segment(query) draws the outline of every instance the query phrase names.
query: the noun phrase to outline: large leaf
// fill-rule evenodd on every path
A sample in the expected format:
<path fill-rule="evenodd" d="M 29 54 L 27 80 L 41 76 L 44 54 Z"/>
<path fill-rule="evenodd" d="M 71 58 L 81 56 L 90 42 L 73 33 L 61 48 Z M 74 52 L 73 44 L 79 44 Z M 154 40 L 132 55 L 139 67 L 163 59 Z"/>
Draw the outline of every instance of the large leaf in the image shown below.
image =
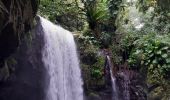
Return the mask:
<path fill-rule="evenodd" d="M 168 54 L 163 54 L 162 56 L 163 58 L 167 58 L 168 56 Z"/>

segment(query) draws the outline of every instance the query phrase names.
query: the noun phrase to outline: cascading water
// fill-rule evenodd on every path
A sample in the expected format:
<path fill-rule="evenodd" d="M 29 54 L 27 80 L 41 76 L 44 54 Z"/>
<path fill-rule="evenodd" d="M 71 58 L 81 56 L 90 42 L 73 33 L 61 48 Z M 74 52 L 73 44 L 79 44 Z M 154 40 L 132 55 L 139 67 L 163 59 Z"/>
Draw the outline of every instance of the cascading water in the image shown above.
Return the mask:
<path fill-rule="evenodd" d="M 79 66 L 78 58 L 77 56 L 75 43 L 72 35 L 70 32 L 62 28 L 39 16 L 38 17 L 39 21 L 38 24 L 42 27 L 39 29 L 42 33 L 40 34 L 44 34 L 45 45 L 44 46 L 42 53 L 43 57 L 42 59 L 46 67 L 47 71 L 49 75 L 49 84 L 47 90 L 47 96 L 46 100 L 83 100 L 83 91 L 82 87 L 83 83 L 81 78 L 81 74 Z"/>
<path fill-rule="evenodd" d="M 112 93 L 113 97 L 112 95 L 113 100 L 119 100 L 118 97 L 118 92 L 116 87 L 117 87 L 116 83 L 116 79 L 113 75 L 112 66 L 112 64 L 109 56 L 107 54 L 106 58 L 107 56 L 107 60 L 109 65 L 107 66 L 111 67 L 108 69 L 110 69 L 110 73 L 112 84 L 112 89 L 113 95 Z"/>

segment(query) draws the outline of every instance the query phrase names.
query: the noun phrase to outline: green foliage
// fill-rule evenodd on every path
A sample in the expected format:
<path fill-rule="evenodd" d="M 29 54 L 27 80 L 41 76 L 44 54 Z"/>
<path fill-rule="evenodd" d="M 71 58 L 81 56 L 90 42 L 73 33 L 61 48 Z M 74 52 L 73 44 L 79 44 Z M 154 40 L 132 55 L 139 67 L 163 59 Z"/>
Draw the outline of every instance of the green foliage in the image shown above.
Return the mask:
<path fill-rule="evenodd" d="M 88 51 L 87 53 L 87 51 L 83 53 L 83 55 L 87 55 L 87 54 L 91 53 L 93 57 L 91 58 L 93 59 L 90 59 L 90 63 L 86 64 L 85 62 L 84 64 L 82 59 L 81 62 L 82 60 L 81 65 L 81 67 L 84 81 L 85 87 L 89 89 L 100 86 L 104 85 L 104 78 L 103 76 L 104 72 L 103 74 L 104 70 L 104 61 L 105 61 L 103 57 L 99 56 L 97 56 L 97 54 L 92 53 L 97 51 Z M 89 59 L 86 59 L 86 62 L 89 61 Z"/>
<path fill-rule="evenodd" d="M 133 33 L 126 33 L 123 37 L 122 35 L 122 39 L 120 41 L 122 49 L 127 51 L 131 51 L 130 48 L 131 47 L 133 46 L 134 41 L 138 39 L 140 36 L 140 34 L 135 33 L 131 32 Z"/>
<path fill-rule="evenodd" d="M 97 47 L 99 44 L 99 43 L 94 36 L 90 36 L 90 35 L 94 35 L 89 31 L 86 33 L 89 35 L 82 35 L 82 34 L 78 36 L 77 41 L 78 41 L 78 45 L 80 46 L 78 46 L 81 51 L 85 53 L 86 52 L 90 52 L 95 53 L 97 49 Z"/>
<path fill-rule="evenodd" d="M 169 82 L 170 76 L 169 77 L 170 69 L 170 36 L 168 35 L 157 35 L 155 34 L 152 33 L 145 35 L 134 41 L 133 44 L 134 46 L 130 53 L 129 59 L 128 60 L 129 64 L 132 68 L 136 67 L 134 68 L 141 70 L 143 74 L 147 75 L 147 82 L 150 84 L 159 84 L 160 86 L 159 85 L 160 90 L 155 90 L 152 92 L 150 93 L 153 93 L 152 96 L 155 95 L 156 97 L 155 93 L 159 94 L 160 97 L 161 95 L 161 98 L 169 98 L 169 96 L 170 90 L 168 89 L 166 89 L 170 86 L 168 85 L 170 81 Z"/>
<path fill-rule="evenodd" d="M 138 0 L 137 6 L 139 9 L 139 10 L 144 12 L 147 11 L 148 8 L 151 7 L 155 7 L 153 8 L 158 9 L 164 12 L 165 11 L 170 11 L 170 5 L 169 7 L 170 1 L 168 0 Z"/>
<path fill-rule="evenodd" d="M 69 13 L 73 12 L 73 9 L 76 10 L 74 7 L 75 7 L 75 4 L 72 4 L 72 2 L 70 3 L 66 1 L 68 0 L 41 0 L 39 8 L 39 14 L 51 20 L 51 21 L 55 21 L 57 15 L 66 14 L 64 13 Z"/>
<path fill-rule="evenodd" d="M 169 24 L 170 22 L 169 17 L 170 17 L 168 12 L 164 12 L 160 11 L 162 12 L 153 11 L 149 11 L 144 15 L 142 15 L 143 21 L 145 24 L 143 28 L 141 30 L 145 32 L 146 33 L 151 32 L 151 31 L 158 34 L 168 34 L 170 31 L 170 24 Z"/>
<path fill-rule="evenodd" d="M 107 23 L 108 20 L 110 16 L 109 17 L 109 12 L 107 4 L 107 0 L 82 0 L 82 1 L 84 5 L 84 9 L 87 20 L 89 27 L 89 29 L 91 29 L 96 38 L 99 38 L 100 35 L 102 30 L 101 27 L 103 24 Z"/>
<path fill-rule="evenodd" d="M 113 33 L 103 32 L 102 31 L 100 38 L 100 45 L 101 47 L 104 46 L 108 48 L 111 44 L 112 46 L 112 38 L 114 34 Z"/>
<path fill-rule="evenodd" d="M 134 41 L 135 41 L 141 37 L 143 35 L 137 31 L 135 31 L 131 30 L 131 32 L 129 31 L 125 32 L 127 33 L 122 33 L 116 34 L 114 38 L 115 38 L 113 44 L 114 42 L 114 44 L 110 46 L 111 50 L 112 50 L 112 54 L 114 63 L 119 65 L 120 64 L 124 64 L 129 57 L 132 50 L 132 49 L 136 48 L 134 46 Z"/>
<path fill-rule="evenodd" d="M 60 2 L 55 2 L 57 1 L 53 2 L 49 0 L 41 0 L 41 3 L 39 7 L 40 9 L 39 10 L 39 14 L 54 21 L 55 19 L 55 17 L 54 16 L 60 12 L 57 12 L 56 8 L 57 10 L 57 6 L 56 5 Z"/>
<path fill-rule="evenodd" d="M 82 5 L 79 0 L 70 0 L 72 1 L 68 0 L 40 0 L 39 13 L 40 15 L 58 24 L 59 24 L 65 28 L 70 30 L 73 31 L 78 30 L 82 30 L 82 28 L 84 24 L 83 20 L 84 21 L 85 21 L 84 18 L 84 12 L 82 10 L 81 5 Z"/>
<path fill-rule="evenodd" d="M 96 22 L 97 23 L 107 20 L 107 19 L 109 15 L 107 5 L 107 0 L 96 0 L 92 1 L 88 0 L 85 2 L 85 6 L 86 12 L 89 22 Z"/>
<path fill-rule="evenodd" d="M 136 5 L 139 9 L 139 11 L 146 12 L 149 8 L 150 7 L 155 7 L 156 5 L 156 0 L 138 0 Z"/>
<path fill-rule="evenodd" d="M 166 78 L 169 77 L 168 74 L 170 71 L 170 46 L 169 39 L 170 37 L 166 35 L 164 36 L 156 36 L 153 34 L 148 34 L 150 35 L 145 35 L 141 38 L 137 40 L 134 42 L 134 46 L 136 47 L 131 53 L 131 55 L 128 61 L 131 65 L 132 66 L 139 65 L 140 64 L 141 66 L 148 67 L 149 72 L 153 73 L 154 76 L 155 75 L 154 72 L 155 71 L 162 76 Z M 136 66 L 138 67 L 140 66 Z"/>
<path fill-rule="evenodd" d="M 104 75 L 103 71 L 104 73 L 103 67 L 104 69 L 103 65 L 104 67 L 104 61 L 105 61 L 103 57 L 98 57 L 97 62 L 91 66 L 91 75 L 93 79 L 97 80 L 101 80 L 103 77 L 103 73 Z"/>
<path fill-rule="evenodd" d="M 141 11 L 145 13 L 145 15 L 143 15 L 145 20 L 144 21 L 147 27 L 150 26 L 148 27 L 153 28 L 156 33 L 162 34 L 166 34 L 170 32 L 170 18 L 169 20 L 170 16 L 169 14 L 170 12 L 170 1 L 168 0 L 138 0 L 137 5 L 137 6 L 139 9 L 139 11 Z M 151 17 L 147 18 L 148 17 L 148 13 L 151 8 L 154 10 L 150 13 L 149 17 L 150 16 Z"/>
<path fill-rule="evenodd" d="M 145 32 L 149 32 L 147 31 L 142 30 L 140 31 L 134 31 L 121 35 L 121 39 L 119 41 L 120 44 L 116 48 L 120 50 L 118 53 L 118 51 L 114 54 L 119 54 L 114 56 L 117 56 L 114 58 L 115 62 L 117 60 L 115 58 L 118 58 L 119 56 L 118 62 L 119 60 L 118 64 L 123 63 L 125 63 L 122 61 L 123 57 L 123 56 L 127 56 L 125 60 L 126 62 L 127 60 L 129 65 L 131 69 L 136 69 L 144 76 L 142 76 L 145 80 L 147 83 L 152 85 L 155 84 L 159 84 L 160 86 L 152 91 L 153 92 L 149 93 L 148 92 L 149 96 L 154 97 L 160 96 L 160 98 L 164 98 L 166 100 L 170 97 L 168 94 L 170 93 L 169 87 L 170 81 L 169 82 L 170 76 L 169 77 L 170 69 L 170 35 L 160 35 L 156 33 L 150 33 L 146 34 Z M 122 57 L 122 52 L 126 53 L 126 55 L 123 55 Z M 113 49 L 114 53 L 116 50 Z"/>
<path fill-rule="evenodd" d="M 124 0 L 108 0 L 109 2 L 108 7 L 109 5 L 109 9 L 112 19 L 112 20 L 116 20 L 118 13 L 119 15 L 119 10 L 122 5 L 121 5 L 123 1 Z"/>

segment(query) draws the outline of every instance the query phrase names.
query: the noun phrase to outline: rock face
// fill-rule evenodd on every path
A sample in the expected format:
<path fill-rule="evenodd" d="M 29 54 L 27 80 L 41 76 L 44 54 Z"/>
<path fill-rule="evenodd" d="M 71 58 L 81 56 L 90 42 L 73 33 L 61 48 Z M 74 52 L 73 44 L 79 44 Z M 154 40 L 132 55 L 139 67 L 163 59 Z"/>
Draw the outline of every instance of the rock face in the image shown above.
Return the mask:
<path fill-rule="evenodd" d="M 14 53 L 16 49 L 19 45 L 22 34 L 27 32 L 31 27 L 31 25 L 35 16 L 38 6 L 38 0 L 0 0 L 0 62 L 2 62 L 5 58 L 9 57 L 12 53 Z"/>
<path fill-rule="evenodd" d="M 147 96 L 145 92 L 144 87 L 146 87 L 145 82 L 144 80 L 143 82 L 141 75 L 137 72 L 132 70 L 122 69 L 120 70 L 116 73 L 116 75 L 117 83 L 119 92 L 119 96 L 120 100 L 147 100 Z"/>
<path fill-rule="evenodd" d="M 15 67 L 15 70 L 6 81 L 4 81 L 0 80 L 0 100 L 43 100 L 44 92 L 42 87 L 45 87 L 45 82 L 43 82 L 45 73 L 45 69 L 42 65 L 41 58 L 41 49 L 43 45 L 42 40 L 42 36 L 39 34 L 33 34 L 33 39 L 29 47 L 27 44 L 27 40 L 23 39 L 24 35 L 31 29 L 34 17 L 35 17 L 39 0 L 0 0 L 0 71 L 1 72 L 2 68 L 4 68 L 5 62 L 6 59 L 10 56 L 11 56 L 16 59 L 17 63 L 14 67 Z M 1 73 L 0 72 L 0 76 L 0 77 L 4 77 L 1 74 Z"/>
<path fill-rule="evenodd" d="M 7 81 L 3 82 L 0 83 L 0 100 L 43 100 L 45 95 L 45 91 L 44 90 L 46 86 L 45 80 L 47 79 L 46 71 L 41 58 L 42 54 L 41 53 L 43 46 L 43 35 L 41 34 L 37 34 L 41 32 L 35 32 L 35 30 L 32 34 L 32 40 L 29 44 L 27 40 L 23 39 L 20 46 L 18 50 L 13 56 L 16 59 L 17 63 L 15 66 L 16 69 L 15 69 L 14 73 L 12 73 Z"/>

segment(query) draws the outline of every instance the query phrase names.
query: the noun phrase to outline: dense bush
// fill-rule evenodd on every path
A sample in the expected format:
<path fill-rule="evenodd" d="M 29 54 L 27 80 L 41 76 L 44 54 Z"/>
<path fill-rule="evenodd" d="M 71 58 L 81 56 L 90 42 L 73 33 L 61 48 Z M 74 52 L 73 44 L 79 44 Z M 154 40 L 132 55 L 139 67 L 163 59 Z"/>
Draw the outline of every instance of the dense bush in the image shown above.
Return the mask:
<path fill-rule="evenodd" d="M 74 0 L 76 1 L 72 0 L 71 1 L 69 0 L 40 0 L 39 13 L 42 16 L 50 20 L 55 23 L 60 25 L 65 28 L 71 31 L 82 30 L 85 21 L 84 18 L 84 13 L 81 8 L 80 0 Z"/>
<path fill-rule="evenodd" d="M 148 34 L 150 35 L 145 35 L 139 39 L 135 40 L 133 44 L 135 48 L 132 50 L 130 54 L 130 58 L 128 60 L 129 64 L 134 67 L 140 67 L 140 66 L 144 67 L 148 67 L 149 72 L 153 73 L 153 77 L 155 75 L 157 75 L 154 72 L 156 71 L 157 73 L 166 78 L 168 78 L 168 72 L 170 72 L 170 42 L 169 38 L 170 38 L 168 35 L 162 36 L 157 35 L 153 34 Z"/>
<path fill-rule="evenodd" d="M 136 69 L 143 75 L 143 77 L 148 85 L 150 85 L 159 84 L 158 88 L 152 89 L 154 90 L 148 95 L 152 97 L 152 96 L 156 97 L 159 96 L 164 99 L 167 100 L 169 97 L 170 90 L 169 90 L 170 76 L 169 77 L 170 69 L 170 35 L 160 35 L 155 33 L 141 34 L 135 33 L 131 32 L 133 33 L 128 33 L 123 36 L 122 36 L 120 48 L 123 52 L 127 51 L 126 54 L 127 57 L 126 62 L 127 60 L 129 64 L 129 68 Z"/>

